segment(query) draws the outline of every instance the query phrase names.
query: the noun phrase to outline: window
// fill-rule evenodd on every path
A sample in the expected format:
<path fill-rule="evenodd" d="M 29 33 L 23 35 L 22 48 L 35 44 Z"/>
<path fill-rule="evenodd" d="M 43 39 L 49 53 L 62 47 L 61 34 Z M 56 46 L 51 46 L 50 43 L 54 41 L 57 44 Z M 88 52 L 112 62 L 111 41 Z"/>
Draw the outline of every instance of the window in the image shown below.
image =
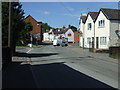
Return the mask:
<path fill-rule="evenodd" d="M 107 38 L 105 37 L 100 37 L 100 43 L 101 45 L 105 45 L 107 42 Z"/>
<path fill-rule="evenodd" d="M 87 43 L 89 44 L 91 42 L 91 38 L 87 38 Z"/>
<path fill-rule="evenodd" d="M 88 23 L 88 30 L 91 30 L 92 26 L 92 24 L 90 23 Z"/>
<path fill-rule="evenodd" d="M 105 20 L 101 20 L 99 21 L 98 22 L 98 26 L 100 27 L 104 27 L 105 25 Z"/>

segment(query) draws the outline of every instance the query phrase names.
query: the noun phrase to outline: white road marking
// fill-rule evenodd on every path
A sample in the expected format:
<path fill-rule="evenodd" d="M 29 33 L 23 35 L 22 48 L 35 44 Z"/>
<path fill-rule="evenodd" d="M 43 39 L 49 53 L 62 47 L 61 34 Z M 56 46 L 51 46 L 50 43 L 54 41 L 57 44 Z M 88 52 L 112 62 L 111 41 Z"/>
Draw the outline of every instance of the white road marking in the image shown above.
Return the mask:
<path fill-rule="evenodd" d="M 32 49 L 33 51 L 33 48 L 29 50 L 25 53 L 29 53 Z"/>

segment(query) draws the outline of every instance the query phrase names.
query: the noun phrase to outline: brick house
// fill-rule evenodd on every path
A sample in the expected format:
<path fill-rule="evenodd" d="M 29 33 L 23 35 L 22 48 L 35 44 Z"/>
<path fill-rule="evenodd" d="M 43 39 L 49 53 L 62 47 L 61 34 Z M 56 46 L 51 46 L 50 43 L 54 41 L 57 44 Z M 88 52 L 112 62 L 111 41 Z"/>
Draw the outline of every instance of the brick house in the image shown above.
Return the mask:
<path fill-rule="evenodd" d="M 75 31 L 74 34 L 74 43 L 79 43 L 79 31 Z"/>
<path fill-rule="evenodd" d="M 39 45 L 42 41 L 42 22 L 39 22 L 34 19 L 31 15 L 28 15 L 25 19 L 24 21 L 30 21 L 33 27 L 32 31 L 29 33 L 32 35 L 33 39 L 33 43 L 36 43 L 36 40 Z"/>

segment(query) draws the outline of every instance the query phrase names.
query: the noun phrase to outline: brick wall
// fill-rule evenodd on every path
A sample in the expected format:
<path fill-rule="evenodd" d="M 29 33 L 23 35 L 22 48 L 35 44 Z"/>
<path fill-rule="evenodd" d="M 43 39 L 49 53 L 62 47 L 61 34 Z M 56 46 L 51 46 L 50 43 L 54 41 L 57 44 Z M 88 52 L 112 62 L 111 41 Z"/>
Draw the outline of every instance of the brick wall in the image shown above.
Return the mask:
<path fill-rule="evenodd" d="M 37 22 L 33 17 L 29 15 L 29 17 L 28 15 L 25 19 L 25 21 L 30 21 L 33 27 L 32 31 L 29 33 L 34 34 L 40 34 L 41 37 L 40 37 L 36 39 L 42 41 L 42 22 Z"/>
<path fill-rule="evenodd" d="M 74 31 L 74 43 L 79 43 L 79 35 L 77 30 L 75 33 Z"/>

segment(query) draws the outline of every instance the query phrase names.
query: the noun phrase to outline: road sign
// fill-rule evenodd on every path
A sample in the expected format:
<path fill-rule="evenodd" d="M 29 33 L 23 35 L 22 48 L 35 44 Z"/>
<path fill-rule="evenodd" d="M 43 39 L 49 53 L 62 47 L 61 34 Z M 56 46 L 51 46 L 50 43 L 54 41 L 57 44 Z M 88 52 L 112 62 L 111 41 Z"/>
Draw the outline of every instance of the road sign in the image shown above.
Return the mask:
<path fill-rule="evenodd" d="M 31 37 L 34 35 L 30 34 Z"/>
<path fill-rule="evenodd" d="M 35 35 L 38 37 L 40 37 L 40 34 Z"/>

